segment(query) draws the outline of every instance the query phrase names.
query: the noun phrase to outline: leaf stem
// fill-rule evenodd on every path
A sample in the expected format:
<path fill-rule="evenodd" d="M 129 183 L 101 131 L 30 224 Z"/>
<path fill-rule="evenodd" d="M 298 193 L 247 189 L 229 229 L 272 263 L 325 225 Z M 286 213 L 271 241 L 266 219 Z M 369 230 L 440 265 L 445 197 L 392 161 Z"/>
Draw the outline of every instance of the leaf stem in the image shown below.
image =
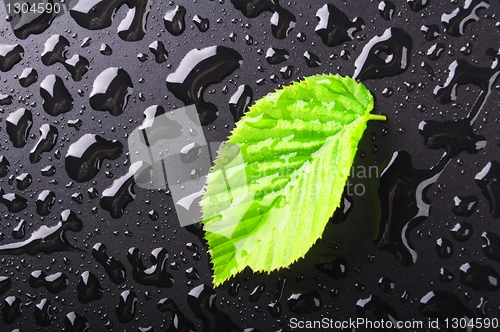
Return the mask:
<path fill-rule="evenodd" d="M 387 120 L 387 117 L 385 115 L 375 114 L 369 114 L 368 116 L 368 120 L 372 120 L 385 121 Z"/>

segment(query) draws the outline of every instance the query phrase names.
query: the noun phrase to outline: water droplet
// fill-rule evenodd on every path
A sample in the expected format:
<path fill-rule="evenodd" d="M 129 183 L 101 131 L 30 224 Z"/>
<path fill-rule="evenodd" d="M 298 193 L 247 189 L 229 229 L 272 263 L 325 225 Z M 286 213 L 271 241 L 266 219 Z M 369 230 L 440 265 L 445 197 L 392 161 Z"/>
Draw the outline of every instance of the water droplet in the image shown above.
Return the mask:
<path fill-rule="evenodd" d="M 259 283 L 258 285 L 254 287 L 248 298 L 250 302 L 254 303 L 258 302 L 260 297 L 264 291 L 265 289 L 265 284 L 263 283 Z"/>
<path fill-rule="evenodd" d="M 307 38 L 306 37 L 305 33 L 299 32 L 297 35 L 297 40 L 300 42 L 305 42 Z"/>
<path fill-rule="evenodd" d="M 3 320 L 5 324 L 12 324 L 16 318 L 20 317 L 22 313 L 23 305 L 22 301 L 18 298 L 14 296 L 9 296 L 5 298 L 2 308 L 2 312 Z"/>
<path fill-rule="evenodd" d="M 232 322 L 228 314 L 227 314 L 216 307 L 216 302 L 217 296 L 215 291 L 211 287 L 204 284 L 194 287 L 188 294 L 188 305 L 195 314 L 197 318 L 202 320 L 203 324 L 203 330 L 222 331 L 241 331 L 242 329 Z"/>
<path fill-rule="evenodd" d="M 40 287 L 44 287 L 52 294 L 57 294 L 67 288 L 68 282 L 68 277 L 64 273 L 60 272 L 54 273 L 47 276 L 44 271 L 38 270 L 34 270 L 31 274 L 28 280 L 28 282 L 31 287 L 36 289 Z"/>
<path fill-rule="evenodd" d="M 280 70 L 281 75 L 283 79 L 290 79 L 293 73 L 294 68 L 295 67 L 290 65 L 288 66 L 282 67 Z"/>
<path fill-rule="evenodd" d="M 90 330 L 89 324 L 87 319 L 82 315 L 78 314 L 73 311 L 69 313 L 65 317 L 64 321 L 65 331 L 72 332 L 85 332 Z"/>
<path fill-rule="evenodd" d="M 73 81 L 80 81 L 89 69 L 89 61 L 84 57 L 76 54 L 68 60 L 66 55 L 70 44 L 66 38 L 60 35 L 53 35 L 45 42 L 44 49 L 41 55 L 42 63 L 47 66 L 50 66 L 56 63 L 60 63 L 71 73 Z"/>
<path fill-rule="evenodd" d="M 124 69 L 117 67 L 111 67 L 106 69 L 96 77 L 90 97 L 89 102 L 91 107 L 95 110 L 102 111 L 106 111 L 115 116 L 121 115 L 128 102 L 128 100 L 133 91 L 133 85 L 130 76 Z"/>
<path fill-rule="evenodd" d="M 466 26 L 472 21 L 477 21 L 479 17 L 476 12 L 480 9 L 487 9 L 489 5 L 488 1 L 480 0 L 468 0 L 463 7 L 459 7 L 454 10 L 450 13 L 444 13 L 441 17 L 441 21 L 444 27 L 446 33 L 452 36 L 459 36 L 464 35 Z"/>
<path fill-rule="evenodd" d="M 109 211 L 112 218 L 120 218 L 125 212 L 125 208 L 130 202 L 134 201 L 136 195 L 132 187 L 136 184 L 136 179 L 141 177 L 141 172 L 145 174 L 147 169 L 151 169 L 149 165 L 143 162 L 136 162 L 130 166 L 129 171 L 121 177 L 115 180 L 111 186 L 103 191 L 99 203 L 102 209 Z"/>
<path fill-rule="evenodd" d="M 409 6 L 412 11 L 416 12 L 424 8 L 429 4 L 430 0 L 407 0 L 407 2 Z"/>
<path fill-rule="evenodd" d="M 487 317 L 487 307 L 489 303 L 489 302 L 488 298 L 484 297 L 482 297 L 481 296 L 480 301 L 476 308 L 476 312 L 482 317 Z"/>
<path fill-rule="evenodd" d="M 460 242 L 464 242 L 468 240 L 472 235 L 473 230 L 472 225 L 468 222 L 460 222 L 462 223 L 457 223 L 451 230 L 451 234 L 455 240 L 459 241 Z"/>
<path fill-rule="evenodd" d="M 17 225 L 14 228 L 12 232 L 12 237 L 17 240 L 22 239 L 25 237 L 26 220 L 25 219 L 21 219 Z"/>
<path fill-rule="evenodd" d="M 391 306 L 385 301 L 375 295 L 371 295 L 365 299 L 359 299 L 356 304 L 356 314 L 359 318 L 363 318 L 367 319 L 371 321 L 377 321 L 381 320 L 388 321 L 399 321 L 399 317 Z"/>
<path fill-rule="evenodd" d="M 453 255 L 453 245 L 451 241 L 445 238 L 439 238 L 436 242 L 436 246 L 437 252 L 439 257 L 446 259 L 451 258 Z"/>
<path fill-rule="evenodd" d="M 16 177 L 16 185 L 17 189 L 22 190 L 26 189 L 31 183 L 32 183 L 33 179 L 30 173 L 23 173 Z"/>
<path fill-rule="evenodd" d="M 349 51 L 344 49 L 344 50 L 341 51 L 340 56 L 342 59 L 346 60 L 350 60 L 351 56 L 350 52 Z"/>
<path fill-rule="evenodd" d="M 208 18 L 204 18 L 198 15 L 195 15 L 193 18 L 193 22 L 201 32 L 205 32 L 209 29 L 210 23 Z"/>
<path fill-rule="evenodd" d="M 363 30 L 365 26 L 362 18 L 357 17 L 350 21 L 346 15 L 332 4 L 326 4 L 315 13 L 319 21 L 314 31 L 321 37 L 323 42 L 327 46 L 332 47 L 354 39 L 354 33 L 358 32 Z"/>
<path fill-rule="evenodd" d="M 48 299 L 44 298 L 37 304 L 36 303 L 34 314 L 35 322 L 40 326 L 46 326 L 50 325 L 53 316 L 51 313 L 52 310 L 51 303 Z"/>
<path fill-rule="evenodd" d="M 459 320 L 464 319 L 467 321 L 475 317 L 473 313 L 469 308 L 462 304 L 458 298 L 452 293 L 445 291 L 435 290 L 437 291 L 430 291 L 420 299 L 420 313 L 424 316 L 434 318 L 453 317 Z M 444 323 L 439 327 L 445 328 Z"/>
<path fill-rule="evenodd" d="M 429 48 L 427 52 L 427 55 L 430 60 L 435 60 L 439 59 L 441 55 L 445 49 L 445 45 L 442 43 L 436 43 Z"/>
<path fill-rule="evenodd" d="M 168 75 L 166 82 L 168 90 L 170 91 L 187 106 L 195 104 L 200 115 L 200 121 L 202 125 L 207 125 L 213 122 L 217 117 L 217 107 L 213 104 L 204 100 L 203 95 L 204 91 L 209 85 L 220 82 L 227 76 L 240 66 L 242 59 L 241 55 L 233 49 L 222 46 L 212 46 L 201 50 L 197 49 L 191 50 L 184 58 L 175 72 Z"/>
<path fill-rule="evenodd" d="M 28 87 L 38 81 L 38 74 L 36 70 L 32 68 L 25 68 L 19 77 L 19 82 L 22 87 Z"/>
<path fill-rule="evenodd" d="M 483 194 L 486 198 L 489 204 L 490 210 L 490 214 L 495 218 L 499 218 L 500 216 L 500 163 L 496 161 L 492 161 L 487 163 L 485 167 L 478 173 L 476 174 L 475 179 L 476 184 L 481 188 Z"/>
<path fill-rule="evenodd" d="M 345 222 L 350 214 L 354 207 L 354 202 L 351 196 L 347 193 L 347 189 L 344 189 L 344 192 L 339 206 L 330 220 L 330 222 L 332 222 L 335 224 L 339 224 Z"/>
<path fill-rule="evenodd" d="M 78 182 L 85 182 L 91 180 L 98 172 L 104 158 L 113 160 L 118 158 L 123 153 L 123 146 L 118 140 L 107 140 L 95 134 L 85 134 L 76 142 L 69 147 L 65 160 L 65 168 L 70 178 Z"/>
<path fill-rule="evenodd" d="M 435 80 L 435 77 L 433 68 L 426 62 L 422 62 L 421 64 L 421 68 L 428 73 L 428 75 L 431 80 Z"/>
<path fill-rule="evenodd" d="M 75 213 L 70 210 L 66 210 L 61 213 L 61 219 L 56 225 L 48 227 L 44 225 L 33 232 L 27 240 L 23 241 L 0 245 L 0 254 L 7 255 L 20 255 L 25 253 L 29 255 L 33 256 L 41 252 L 48 254 L 55 251 L 67 251 L 80 250 L 69 243 L 64 232 L 70 230 L 74 232 L 80 232 L 83 226 L 82 221 L 77 217 Z"/>
<path fill-rule="evenodd" d="M 380 36 L 376 36 L 369 41 L 364 47 L 360 55 L 355 62 L 355 72 L 353 77 L 360 81 L 371 78 L 379 78 L 401 74 L 408 68 L 410 63 L 412 44 L 412 40 L 409 34 L 405 31 L 399 28 L 389 28 Z"/>
<path fill-rule="evenodd" d="M 107 44 L 106 43 L 102 43 L 100 47 L 100 53 L 103 55 L 108 56 L 112 55 L 113 51 L 111 47 Z"/>
<path fill-rule="evenodd" d="M 449 157 L 443 157 L 437 165 L 429 170 L 420 170 L 413 167 L 410 155 L 405 151 L 399 151 L 394 153 L 387 167 L 382 171 L 380 181 L 379 194 L 382 212 L 381 220 L 374 243 L 381 250 L 386 250 L 392 252 L 400 264 L 407 266 L 414 264 L 417 258 L 417 254 L 409 238 L 409 232 L 429 216 L 430 202 L 425 195 L 426 189 L 436 181 L 449 161 Z"/>
<path fill-rule="evenodd" d="M 13 45 L 0 44 L 0 71 L 6 72 L 12 69 L 14 65 L 21 61 L 24 55 L 24 49 L 21 45 L 17 44 Z"/>
<path fill-rule="evenodd" d="M 13 104 L 12 103 L 13 97 L 12 95 L 8 95 L 0 94 L 0 106 L 7 105 Z"/>
<path fill-rule="evenodd" d="M 68 120 L 68 126 L 74 128 L 78 131 L 79 131 L 83 123 L 84 122 L 80 119 L 75 119 L 77 120 Z"/>
<path fill-rule="evenodd" d="M 185 7 L 181 6 L 176 6 L 175 8 L 167 12 L 163 17 L 164 24 L 166 29 L 174 36 L 178 36 L 184 32 L 185 28 L 185 19 L 186 11 Z"/>
<path fill-rule="evenodd" d="M 434 40 L 440 36 L 440 31 L 438 26 L 433 24 L 431 25 L 422 25 L 420 30 L 424 33 L 424 38 L 425 36 L 426 41 L 430 41 Z"/>
<path fill-rule="evenodd" d="M 164 312 L 168 311 L 174 314 L 170 324 L 167 329 L 167 331 L 176 332 L 182 332 L 195 331 L 196 329 L 192 322 L 180 311 L 178 307 L 172 299 L 168 298 L 163 298 L 157 303 L 157 308 L 160 312 Z"/>
<path fill-rule="evenodd" d="M 444 267 L 443 266 L 440 270 L 439 275 L 439 280 L 443 283 L 448 283 L 452 282 L 455 278 L 452 272 L 448 269 Z"/>
<path fill-rule="evenodd" d="M 395 286 L 393 281 L 389 278 L 387 277 L 383 277 L 379 279 L 378 284 L 380 290 L 385 293 L 389 293 L 392 289 L 393 290 Z"/>
<path fill-rule="evenodd" d="M 41 216 L 45 216 L 49 214 L 50 214 L 52 206 L 53 206 L 56 200 L 55 196 L 56 197 L 54 192 L 49 190 L 43 190 L 38 196 L 38 197 L 36 201 L 36 209 L 37 213 Z"/>
<path fill-rule="evenodd" d="M 322 302 L 321 297 L 318 291 L 314 289 L 307 289 L 303 290 L 297 290 L 293 292 L 287 300 L 287 304 L 290 311 L 297 314 L 306 314 L 318 312 L 322 307 Z"/>
<path fill-rule="evenodd" d="M 443 148 L 449 153 L 450 158 L 456 157 L 460 152 L 465 151 L 470 154 L 476 153 L 486 145 L 486 141 L 485 137 L 474 134 L 469 118 L 447 121 L 435 121 L 431 120 L 427 121 L 421 121 L 418 127 L 420 135 L 423 137 L 425 146 L 433 150 Z"/>
<path fill-rule="evenodd" d="M 40 94 L 44 101 L 42 102 L 44 110 L 50 115 L 55 116 L 65 113 L 71 110 L 73 106 L 74 101 L 70 93 L 65 86 L 63 80 L 59 77 L 55 75 L 51 74 L 46 77 L 42 82 L 40 86 Z"/>
<path fill-rule="evenodd" d="M 382 94 L 383 96 L 388 98 L 388 97 L 392 96 L 392 95 L 394 91 L 392 88 L 387 87 L 383 89 Z"/>
<path fill-rule="evenodd" d="M 460 280 L 463 285 L 468 286 L 472 288 L 477 292 L 482 291 L 490 291 L 492 292 L 497 290 L 500 288 L 499 281 L 500 277 L 498 273 L 490 266 L 486 265 L 482 265 L 478 263 L 474 262 L 470 262 L 463 264 L 460 268 Z"/>
<path fill-rule="evenodd" d="M 143 53 L 139 53 L 138 55 L 137 53 L 137 58 L 140 62 L 144 62 L 148 60 L 148 55 Z"/>
<path fill-rule="evenodd" d="M 246 34 L 245 39 L 246 44 L 250 46 L 253 45 L 253 37 L 251 35 L 247 35 Z"/>
<path fill-rule="evenodd" d="M 244 113 L 248 111 L 248 107 L 252 104 L 253 100 L 253 91 L 251 87 L 247 85 L 240 85 L 235 93 L 231 97 L 229 104 L 230 111 L 233 116 L 234 122 L 236 122 L 242 117 Z"/>
<path fill-rule="evenodd" d="M 466 43 L 466 45 L 460 48 L 460 52 L 465 55 L 467 56 L 471 54 L 472 52 L 472 44 L 468 43 Z"/>
<path fill-rule="evenodd" d="M 346 277 L 348 272 L 348 263 L 346 259 L 342 256 L 334 255 L 319 255 L 316 259 L 315 267 L 319 271 L 324 273 L 337 280 L 342 279 Z"/>
<path fill-rule="evenodd" d="M 271 24 L 271 30 L 274 37 L 278 39 L 283 39 L 290 34 L 291 30 L 295 27 L 296 23 L 296 19 L 295 15 L 286 9 L 279 6 L 278 2 L 276 2 L 275 10 L 270 20 Z"/>
<path fill-rule="evenodd" d="M 88 271 L 84 271 L 80 276 L 80 280 L 77 286 L 77 291 L 78 301 L 81 303 L 86 304 L 92 301 L 98 300 L 102 298 L 104 292 L 101 286 L 100 286 L 98 278 L 95 275 Z"/>
<path fill-rule="evenodd" d="M 30 152 L 30 156 L 29 158 L 31 163 L 38 163 L 41 159 L 41 154 L 45 152 L 49 152 L 55 147 L 58 136 L 58 131 L 56 127 L 47 124 L 43 124 L 40 129 L 40 137 L 34 147 Z"/>
<path fill-rule="evenodd" d="M 381 16 L 383 18 L 386 20 L 391 20 L 396 10 L 396 8 L 393 2 L 389 1 L 381 1 L 378 6 L 378 9 Z"/>
<path fill-rule="evenodd" d="M 27 206 L 27 199 L 15 193 L 5 193 L 3 189 L 0 188 L 0 202 L 2 203 L 8 208 L 9 212 L 13 213 L 18 212 L 24 210 Z"/>
<path fill-rule="evenodd" d="M 160 247 L 155 249 L 151 252 L 150 259 L 152 266 L 148 268 L 145 267 L 140 256 L 140 252 L 138 248 L 132 247 L 127 251 L 127 258 L 133 269 L 132 272 L 133 279 L 138 283 L 144 285 L 153 285 L 157 287 L 173 287 L 174 281 L 172 275 L 167 272 L 167 261 L 169 256 L 166 249 Z"/>
<path fill-rule="evenodd" d="M 111 281 L 116 284 L 120 284 L 124 282 L 126 278 L 126 270 L 123 264 L 118 260 L 113 257 L 106 254 L 106 246 L 102 243 L 96 243 L 92 249 L 92 255 L 96 261 L 102 265 L 108 276 Z"/>
<path fill-rule="evenodd" d="M 33 123 L 32 112 L 24 108 L 20 108 L 14 112 L 10 113 L 6 120 L 7 131 L 9 138 L 12 142 L 14 147 L 21 148 L 25 146 Z"/>
<path fill-rule="evenodd" d="M 88 37 L 84 38 L 81 45 L 79 46 L 82 48 L 84 48 L 90 46 L 92 42 L 92 38 Z"/>
<path fill-rule="evenodd" d="M 98 0 L 89 2 L 85 0 L 75 0 L 70 3 L 69 13 L 78 25 L 90 30 L 100 30 L 111 26 L 113 22 L 113 18 L 118 8 L 122 6 L 123 0 L 115 0 L 111 1 Z M 127 3 L 129 10 L 126 16 L 119 25 L 117 31 L 120 38 L 125 41 L 135 41 L 142 40 L 147 32 L 146 23 L 146 19 L 151 9 L 152 1 L 132 1 Z"/>
<path fill-rule="evenodd" d="M 1 276 L 0 277 L 0 295 L 4 294 L 6 291 L 10 289 L 12 285 L 12 281 L 9 277 Z"/>
<path fill-rule="evenodd" d="M 321 63 L 318 56 L 311 52 L 307 51 L 304 53 L 304 57 L 308 66 L 311 67 L 317 67 L 321 65 Z"/>

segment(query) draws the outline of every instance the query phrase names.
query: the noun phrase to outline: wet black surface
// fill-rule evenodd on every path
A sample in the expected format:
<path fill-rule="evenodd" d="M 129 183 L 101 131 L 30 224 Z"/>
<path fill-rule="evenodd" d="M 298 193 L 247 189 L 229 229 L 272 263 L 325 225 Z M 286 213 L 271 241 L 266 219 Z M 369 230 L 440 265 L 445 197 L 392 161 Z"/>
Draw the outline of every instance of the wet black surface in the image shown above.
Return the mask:
<path fill-rule="evenodd" d="M 500 224 L 499 148 L 500 70 L 500 2 L 491 0 L 455 1 L 374 1 L 356 5 L 345 2 L 245 0 L 151 2 L 144 0 L 96 1 L 94 11 L 82 0 L 62 4 L 67 13 L 8 17 L 5 6 L 0 5 L 0 255 L 0 331 L 85 331 L 216 331 L 293 331 L 290 320 L 320 320 L 325 317 L 338 321 L 358 318 L 429 322 L 428 318 L 499 318 Z M 200 226 L 180 227 L 169 191 L 142 189 L 135 185 L 133 173 L 143 169 L 143 165 L 129 165 L 127 136 L 144 121 L 145 109 L 168 111 L 196 103 L 208 142 L 223 141 L 251 103 L 285 84 L 317 73 L 338 73 L 362 80 L 375 97 L 376 112 L 388 115 L 387 123 L 369 123 L 353 166 L 377 166 L 379 177 L 367 177 L 353 171 L 350 183 L 366 190 L 345 198 L 342 206 L 319 240 L 302 260 L 279 272 L 253 274 L 249 269 L 214 290 L 206 245 L 201 238 Z"/>

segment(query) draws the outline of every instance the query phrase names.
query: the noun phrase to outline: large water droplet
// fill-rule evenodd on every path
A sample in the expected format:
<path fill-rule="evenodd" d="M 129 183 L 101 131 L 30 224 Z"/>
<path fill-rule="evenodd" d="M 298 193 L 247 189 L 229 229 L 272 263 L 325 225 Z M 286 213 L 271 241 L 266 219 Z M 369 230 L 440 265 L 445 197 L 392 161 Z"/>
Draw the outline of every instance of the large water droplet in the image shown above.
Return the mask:
<path fill-rule="evenodd" d="M 318 291 L 313 289 L 306 290 L 300 290 L 293 292 L 287 300 L 287 304 L 290 311 L 297 314 L 305 314 L 318 312 L 322 307 L 322 301 L 320 295 Z"/>
<path fill-rule="evenodd" d="M 407 266 L 414 264 L 417 258 L 417 253 L 411 243 L 409 235 L 410 231 L 429 216 L 431 204 L 426 195 L 427 188 L 437 181 L 444 168 L 448 164 L 450 159 L 445 155 L 436 166 L 430 169 L 419 170 L 413 167 L 410 155 L 405 151 L 399 151 L 394 153 L 388 165 L 381 173 L 379 191 L 382 213 L 380 222 L 374 242 L 378 249 L 391 251 L 402 265 Z"/>
<path fill-rule="evenodd" d="M 31 111 L 24 108 L 20 108 L 14 112 L 10 113 L 6 120 L 7 131 L 9 138 L 12 142 L 14 147 L 21 148 L 25 146 L 33 123 L 33 119 Z"/>
<path fill-rule="evenodd" d="M 116 284 L 120 284 L 124 282 L 126 277 L 126 270 L 123 264 L 118 260 L 113 257 L 106 254 L 106 246 L 101 243 L 96 243 L 92 249 L 92 256 L 102 265 L 111 281 Z"/>
<path fill-rule="evenodd" d="M 185 19 L 186 11 L 185 7 L 181 6 L 176 6 L 175 8 L 169 11 L 164 15 L 163 19 L 165 27 L 173 36 L 178 36 L 184 32 L 185 28 Z"/>
<path fill-rule="evenodd" d="M 34 270 L 31 274 L 28 280 L 30 286 L 36 289 L 40 287 L 46 287 L 47 291 L 53 294 L 57 294 L 67 288 L 68 282 L 68 278 L 63 272 L 58 272 L 48 275 L 44 272 L 40 270 Z"/>
<path fill-rule="evenodd" d="M 100 286 L 98 278 L 95 275 L 88 271 L 84 271 L 80 276 L 80 280 L 77 286 L 77 290 L 78 300 L 81 303 L 86 304 L 92 301 L 98 300 L 102 298 L 104 292 L 101 286 Z"/>
<path fill-rule="evenodd" d="M 65 168 L 70 178 L 78 182 L 85 182 L 91 180 L 96 175 L 100 168 L 104 158 L 113 160 L 118 158 L 123 153 L 123 146 L 118 140 L 107 140 L 95 134 L 86 134 L 69 147 L 65 160 Z"/>
<path fill-rule="evenodd" d="M 36 70 L 32 68 L 25 68 L 19 77 L 19 82 L 22 87 L 28 87 L 38 81 L 38 74 Z"/>
<path fill-rule="evenodd" d="M 51 303 L 48 299 L 44 298 L 42 299 L 41 299 L 40 303 L 36 304 L 34 314 L 35 321 L 38 325 L 42 326 L 46 326 L 50 325 L 53 316 L 51 313 L 52 310 Z"/>
<path fill-rule="evenodd" d="M 197 318 L 202 320 L 203 324 L 203 331 L 243 331 L 236 324 L 232 322 L 228 314 L 227 314 L 216 307 L 216 299 L 217 295 L 213 289 L 206 285 L 202 284 L 193 288 L 188 294 L 188 305 L 195 314 Z"/>
<path fill-rule="evenodd" d="M 133 279 L 140 284 L 145 285 L 153 285 L 157 287 L 173 287 L 174 282 L 173 276 L 167 272 L 167 266 L 168 254 L 166 249 L 160 247 L 155 249 L 151 252 L 150 259 L 152 266 L 148 268 L 145 267 L 140 256 L 140 252 L 138 248 L 133 247 L 128 250 L 127 258 L 133 269 L 132 272 Z"/>
<path fill-rule="evenodd" d="M 484 254 L 489 258 L 497 261 L 500 262 L 500 236 L 490 231 L 487 231 L 482 233 L 482 237 L 486 242 L 486 243 L 482 245 L 483 251 Z"/>
<path fill-rule="evenodd" d="M 23 241 L 0 245 L 0 255 L 17 255 L 26 254 L 33 256 L 41 252 L 49 254 L 55 251 L 71 251 L 80 250 L 69 243 L 66 237 L 66 231 L 80 232 L 83 227 L 83 223 L 73 211 L 69 210 L 66 210 L 61 213 L 60 221 L 55 226 L 49 226 L 43 225 L 33 232 L 27 240 Z"/>
<path fill-rule="evenodd" d="M 202 49 L 192 49 L 183 59 L 174 73 L 169 74 L 166 81 L 168 90 L 170 91 L 187 106 L 195 104 L 200 117 L 200 121 L 202 125 L 207 125 L 216 120 L 218 108 L 213 104 L 204 100 L 203 95 L 204 91 L 212 84 L 221 82 L 227 76 L 240 66 L 242 59 L 241 55 L 233 49 L 222 46 L 213 46 Z"/>
<path fill-rule="evenodd" d="M 475 177 L 476 183 L 481 189 L 483 194 L 488 201 L 490 209 L 490 214 L 495 218 L 500 218 L 500 163 L 496 161 L 490 161 Z"/>
<path fill-rule="evenodd" d="M 489 2 L 484 0 L 467 0 L 462 8 L 461 6 L 457 8 L 450 13 L 444 13 L 441 17 L 441 21 L 445 29 L 446 33 L 452 36 L 459 36 L 464 35 L 465 31 L 465 27 L 472 21 L 477 21 L 479 18 L 477 11 L 480 9 L 485 9 L 489 7 Z"/>
<path fill-rule="evenodd" d="M 51 74 L 46 77 L 42 82 L 40 86 L 40 94 L 44 101 L 42 102 L 44 110 L 50 115 L 55 116 L 65 113 L 69 111 L 73 108 L 74 101 L 70 93 L 65 86 L 63 80 L 58 76 Z"/>
<path fill-rule="evenodd" d="M 469 262 L 464 264 L 460 268 L 460 281 L 466 286 L 473 288 L 476 292 L 483 291 L 490 291 L 492 292 L 497 290 L 500 288 L 499 281 L 500 277 L 498 273 L 490 266 L 481 264 L 474 262 Z"/>
<path fill-rule="evenodd" d="M 51 211 L 52 206 L 54 205 L 56 200 L 56 196 L 54 192 L 50 190 L 43 190 L 38 196 L 38 197 L 36 201 L 36 209 L 37 213 L 41 216 L 47 216 Z"/>
<path fill-rule="evenodd" d="M 69 13 L 76 23 L 85 28 L 91 30 L 97 30 L 106 28 L 112 25 L 113 18 L 117 9 L 124 3 L 124 0 L 114 0 L 110 1 L 98 0 L 91 1 L 83 0 L 75 0 L 70 2 L 70 9 Z M 125 2 L 129 6 L 129 10 L 126 17 L 120 24 L 118 28 L 118 34 L 121 39 L 127 41 L 137 41 L 143 39 L 146 33 L 146 19 L 151 9 L 152 0 L 134 0 Z"/>
<path fill-rule="evenodd" d="M 376 36 L 369 41 L 364 47 L 360 55 L 355 62 L 355 71 L 353 77 L 360 81 L 370 78 L 379 78 L 401 74 L 409 67 L 412 47 L 412 40 L 409 34 L 401 28 L 389 28 L 380 36 Z"/>
<path fill-rule="evenodd" d="M 5 298 L 2 308 L 2 312 L 3 320 L 5 324 L 12 324 L 16 318 L 20 317 L 22 313 L 23 305 L 22 300 L 14 296 L 9 296 Z"/>
<path fill-rule="evenodd" d="M 341 44 L 344 42 L 354 40 L 354 33 L 364 30 L 364 21 L 362 18 L 356 17 L 351 22 L 345 14 L 332 4 L 326 4 L 315 13 L 319 21 L 314 31 L 321 37 L 324 44 L 330 47 L 336 46 Z"/>
<path fill-rule="evenodd" d="M 13 68 L 14 65 L 21 61 L 24 55 L 24 49 L 21 45 L 17 44 L 13 45 L 8 45 L 2 44 L 4 45 L 0 45 L 0 71 L 6 72 Z"/>
<path fill-rule="evenodd" d="M 102 111 L 106 111 L 115 116 L 122 114 L 128 102 L 128 100 L 133 91 L 133 85 L 130 76 L 124 69 L 117 67 L 111 67 L 106 69 L 100 74 L 95 79 L 89 101 L 91 107 L 95 110 Z"/>
<path fill-rule="evenodd" d="M 251 87 L 247 85 L 240 85 L 235 93 L 231 97 L 229 104 L 230 111 L 233 116 L 234 122 L 236 122 L 242 117 L 244 113 L 248 111 L 248 107 L 252 104 L 253 100 L 253 91 Z"/>
<path fill-rule="evenodd" d="M 34 147 L 30 152 L 30 163 L 36 163 L 40 161 L 42 153 L 49 152 L 55 147 L 58 136 L 58 132 L 57 128 L 51 125 L 47 124 L 43 124 L 40 129 L 40 137 Z"/>

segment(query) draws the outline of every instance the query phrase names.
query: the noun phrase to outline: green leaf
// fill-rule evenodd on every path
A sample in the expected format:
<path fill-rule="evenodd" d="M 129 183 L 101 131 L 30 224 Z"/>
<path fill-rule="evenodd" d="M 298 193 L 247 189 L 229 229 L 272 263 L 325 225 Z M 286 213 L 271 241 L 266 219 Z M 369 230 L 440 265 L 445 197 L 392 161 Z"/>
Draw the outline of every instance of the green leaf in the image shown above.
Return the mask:
<path fill-rule="evenodd" d="M 365 86 L 348 77 L 336 75 L 317 75 L 291 85 L 268 95 L 256 102 L 238 123 L 227 141 L 219 150 L 212 171 L 208 176 L 206 190 L 201 201 L 204 228 L 214 272 L 214 286 L 219 285 L 248 266 L 254 271 L 271 271 L 288 266 L 305 255 L 314 243 L 320 238 L 329 219 L 340 204 L 341 198 L 358 145 L 369 120 L 386 120 L 385 116 L 369 114 L 373 107 L 373 97 Z"/>

